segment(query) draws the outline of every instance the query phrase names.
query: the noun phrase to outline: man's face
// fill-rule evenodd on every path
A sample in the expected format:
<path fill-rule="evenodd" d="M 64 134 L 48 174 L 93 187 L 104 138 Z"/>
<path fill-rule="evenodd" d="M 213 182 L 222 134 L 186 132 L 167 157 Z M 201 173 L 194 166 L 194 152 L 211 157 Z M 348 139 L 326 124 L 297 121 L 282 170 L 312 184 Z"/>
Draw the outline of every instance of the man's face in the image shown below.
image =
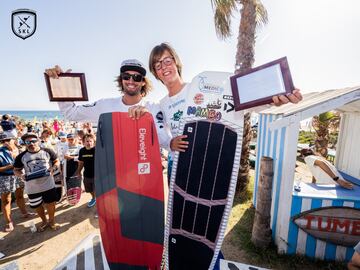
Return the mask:
<path fill-rule="evenodd" d="M 142 87 L 146 84 L 145 83 L 143 77 L 139 72 L 133 71 L 127 71 L 121 74 L 122 88 L 125 95 L 134 96 L 140 95 Z M 141 78 L 140 82 L 138 80 Z"/>
<path fill-rule="evenodd" d="M 30 152 L 34 152 L 38 151 L 40 147 L 39 146 L 39 142 L 37 138 L 33 137 L 28 137 L 30 138 L 26 138 L 24 142 L 28 151 Z"/>
<path fill-rule="evenodd" d="M 172 55 L 166 49 L 158 61 L 154 63 L 154 68 L 156 72 L 157 77 L 166 85 L 179 79 L 179 76 L 177 67 L 174 59 Z"/>

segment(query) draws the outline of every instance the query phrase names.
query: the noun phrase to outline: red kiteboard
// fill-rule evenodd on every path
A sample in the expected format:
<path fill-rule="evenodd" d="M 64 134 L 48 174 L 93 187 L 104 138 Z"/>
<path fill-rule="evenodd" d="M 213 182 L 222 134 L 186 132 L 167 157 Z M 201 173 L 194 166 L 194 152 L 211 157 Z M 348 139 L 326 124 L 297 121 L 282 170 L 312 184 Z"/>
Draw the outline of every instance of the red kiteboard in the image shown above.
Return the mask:
<path fill-rule="evenodd" d="M 107 113 L 101 115 L 99 119 L 95 155 L 95 183 L 100 230 L 104 249 L 110 269 L 160 269 L 163 250 L 164 224 L 164 201 L 163 178 L 159 144 L 153 118 L 149 113 L 136 120 L 129 118 L 127 113 Z"/>

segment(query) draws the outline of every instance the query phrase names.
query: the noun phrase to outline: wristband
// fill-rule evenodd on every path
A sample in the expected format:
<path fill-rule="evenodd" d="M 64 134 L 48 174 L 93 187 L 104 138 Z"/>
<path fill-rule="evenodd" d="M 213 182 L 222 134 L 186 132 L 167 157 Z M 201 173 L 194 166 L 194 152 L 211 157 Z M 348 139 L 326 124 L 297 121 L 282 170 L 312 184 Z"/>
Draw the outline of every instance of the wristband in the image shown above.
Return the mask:
<path fill-rule="evenodd" d="M 335 176 L 337 177 L 331 178 L 336 182 L 337 182 L 339 178 L 339 176 Z"/>

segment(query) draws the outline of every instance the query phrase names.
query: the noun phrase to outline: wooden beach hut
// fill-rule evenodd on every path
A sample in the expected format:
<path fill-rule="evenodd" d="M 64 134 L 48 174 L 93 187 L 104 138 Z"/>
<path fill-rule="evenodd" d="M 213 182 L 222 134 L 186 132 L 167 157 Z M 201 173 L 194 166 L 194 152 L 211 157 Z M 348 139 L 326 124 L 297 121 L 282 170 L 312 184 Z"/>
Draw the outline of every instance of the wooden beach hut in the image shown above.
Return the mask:
<path fill-rule="evenodd" d="M 259 179 L 260 160 L 262 156 L 272 157 L 274 161 L 274 175 L 272 196 L 271 219 L 272 238 L 277 246 L 279 253 L 292 254 L 300 254 L 324 260 L 349 260 L 353 253 L 353 245 L 356 241 L 360 241 L 360 187 L 355 185 L 354 190 L 349 191 L 335 185 L 322 186 L 315 184 L 302 182 L 300 191 L 294 191 L 295 170 L 300 121 L 328 111 L 335 110 L 341 112 L 341 119 L 339 137 L 336 152 L 335 165 L 344 175 L 346 180 L 350 178 L 352 182 L 359 184 L 360 180 L 360 87 L 346 88 L 306 94 L 302 102 L 298 104 L 289 104 L 279 107 L 273 107 L 260 112 L 259 119 L 255 175 L 254 204 L 256 206 L 257 190 Z"/>

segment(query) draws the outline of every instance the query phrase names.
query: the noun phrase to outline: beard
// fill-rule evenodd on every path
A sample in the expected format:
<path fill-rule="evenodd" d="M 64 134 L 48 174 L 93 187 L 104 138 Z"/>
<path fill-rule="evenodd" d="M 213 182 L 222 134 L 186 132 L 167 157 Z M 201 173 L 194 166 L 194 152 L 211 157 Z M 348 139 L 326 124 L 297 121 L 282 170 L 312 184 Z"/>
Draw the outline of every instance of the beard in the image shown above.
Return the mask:
<path fill-rule="evenodd" d="M 123 92 L 128 95 L 131 96 L 136 96 L 140 94 L 141 94 L 141 88 L 135 90 L 134 88 L 134 90 L 130 90 L 123 88 Z"/>

